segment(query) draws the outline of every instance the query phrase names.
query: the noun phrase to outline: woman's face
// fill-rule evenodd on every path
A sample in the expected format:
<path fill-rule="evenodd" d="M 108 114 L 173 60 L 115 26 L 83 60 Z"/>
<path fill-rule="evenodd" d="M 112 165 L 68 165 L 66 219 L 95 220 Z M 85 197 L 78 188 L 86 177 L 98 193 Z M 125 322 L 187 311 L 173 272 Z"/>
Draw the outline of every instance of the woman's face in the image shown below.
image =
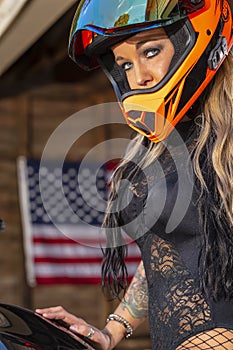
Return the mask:
<path fill-rule="evenodd" d="M 143 31 L 135 35 L 123 42 L 114 46 L 112 50 L 114 54 L 116 63 L 125 71 L 129 85 L 131 89 L 140 89 L 153 87 L 161 81 L 167 73 L 175 52 L 174 47 L 172 43 L 162 28 L 150 29 L 152 30 Z"/>

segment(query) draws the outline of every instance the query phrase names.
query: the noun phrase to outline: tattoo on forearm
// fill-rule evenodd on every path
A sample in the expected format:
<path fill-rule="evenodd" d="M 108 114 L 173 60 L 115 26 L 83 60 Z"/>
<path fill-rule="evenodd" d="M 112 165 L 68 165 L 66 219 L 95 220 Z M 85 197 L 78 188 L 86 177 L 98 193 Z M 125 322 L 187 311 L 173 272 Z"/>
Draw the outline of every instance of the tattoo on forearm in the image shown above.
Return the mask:
<path fill-rule="evenodd" d="M 121 306 L 123 310 L 127 309 L 131 314 L 134 318 L 140 318 L 138 319 L 146 318 L 148 313 L 148 288 L 143 263 L 140 263 L 140 264 L 136 272 L 127 292 L 124 299 L 122 301 Z"/>

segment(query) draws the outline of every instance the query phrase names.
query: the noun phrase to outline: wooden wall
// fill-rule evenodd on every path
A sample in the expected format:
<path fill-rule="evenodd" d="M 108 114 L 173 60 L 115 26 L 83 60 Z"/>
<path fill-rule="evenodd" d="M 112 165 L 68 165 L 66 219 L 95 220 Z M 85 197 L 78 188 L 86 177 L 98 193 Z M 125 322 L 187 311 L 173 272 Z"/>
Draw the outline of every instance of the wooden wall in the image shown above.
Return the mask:
<path fill-rule="evenodd" d="M 112 310 L 113 305 L 105 301 L 99 286 L 88 286 L 82 285 L 68 286 L 64 285 L 56 286 L 38 286 L 32 289 L 27 286 L 25 275 L 23 245 L 23 239 L 19 206 L 16 164 L 18 155 L 24 155 L 28 157 L 40 158 L 47 141 L 55 129 L 65 120 L 74 113 L 94 105 L 115 101 L 115 96 L 110 85 L 102 73 L 95 73 L 93 79 L 87 78 L 75 83 L 52 84 L 30 90 L 16 96 L 7 97 L 0 100 L 0 203 L 0 217 L 4 219 L 6 226 L 6 231 L 0 235 L 0 273 L 1 279 L 0 302 L 12 303 L 32 308 L 53 305 L 62 305 L 71 311 L 85 318 L 98 327 L 103 327 L 106 317 Z M 106 138 L 123 137 L 130 138 L 131 131 L 124 125 L 106 125 L 102 129 L 92 130 L 89 134 L 79 140 L 78 146 L 70 150 L 69 158 L 76 159 L 83 156 L 87 151 Z M 147 324 L 137 331 L 132 340 L 124 341 L 118 349 L 145 349 L 150 347 Z M 101 156 L 105 157 L 104 150 Z"/>

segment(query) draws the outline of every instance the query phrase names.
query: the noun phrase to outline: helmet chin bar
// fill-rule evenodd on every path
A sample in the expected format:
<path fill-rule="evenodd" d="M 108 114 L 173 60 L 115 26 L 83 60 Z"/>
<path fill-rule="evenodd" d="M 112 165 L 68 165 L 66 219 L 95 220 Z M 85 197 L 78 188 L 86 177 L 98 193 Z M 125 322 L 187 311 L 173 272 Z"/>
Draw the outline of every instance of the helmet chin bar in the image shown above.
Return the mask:
<path fill-rule="evenodd" d="M 146 97 L 147 96 L 140 95 L 135 97 L 133 95 L 125 99 L 122 104 L 122 108 L 123 114 L 126 120 L 128 125 L 133 129 L 149 139 L 155 143 L 160 142 L 166 138 L 171 133 L 174 128 L 174 121 L 173 117 L 176 113 L 183 90 L 183 87 L 185 82 L 183 79 L 177 88 L 178 89 L 174 89 L 172 94 L 167 98 L 167 100 L 163 98 L 162 94 L 158 97 L 156 92 Z M 138 98 L 141 97 L 142 105 L 137 104 Z M 147 98 L 147 101 L 144 100 Z"/>
<path fill-rule="evenodd" d="M 157 113 L 143 111 L 145 112 L 140 112 L 132 110 L 127 113 L 123 112 L 129 126 L 136 131 L 146 137 L 151 141 L 157 143 L 162 141 L 167 138 L 174 128 L 174 127 L 169 121 L 164 118 L 164 116 Z M 134 118 L 135 115 L 140 113 L 140 118 Z"/>

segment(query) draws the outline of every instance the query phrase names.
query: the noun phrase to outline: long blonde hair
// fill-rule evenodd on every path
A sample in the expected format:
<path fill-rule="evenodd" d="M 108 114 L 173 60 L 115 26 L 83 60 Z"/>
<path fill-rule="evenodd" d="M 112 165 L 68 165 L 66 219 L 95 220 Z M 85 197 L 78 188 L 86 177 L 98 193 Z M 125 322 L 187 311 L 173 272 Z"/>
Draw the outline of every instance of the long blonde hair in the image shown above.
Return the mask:
<path fill-rule="evenodd" d="M 215 182 L 221 201 L 219 209 L 219 214 L 223 209 L 226 213 L 229 221 L 233 227 L 233 55 L 230 53 L 228 57 L 224 62 L 219 72 L 216 76 L 214 85 L 204 106 L 204 112 L 202 116 L 202 127 L 199 139 L 197 143 L 194 160 L 194 166 L 196 174 L 203 188 L 207 189 L 207 185 L 204 180 L 199 164 L 199 159 L 204 146 L 208 141 L 212 130 L 215 136 L 215 140 L 212 153 L 208 156 L 212 162 L 215 175 Z"/>

